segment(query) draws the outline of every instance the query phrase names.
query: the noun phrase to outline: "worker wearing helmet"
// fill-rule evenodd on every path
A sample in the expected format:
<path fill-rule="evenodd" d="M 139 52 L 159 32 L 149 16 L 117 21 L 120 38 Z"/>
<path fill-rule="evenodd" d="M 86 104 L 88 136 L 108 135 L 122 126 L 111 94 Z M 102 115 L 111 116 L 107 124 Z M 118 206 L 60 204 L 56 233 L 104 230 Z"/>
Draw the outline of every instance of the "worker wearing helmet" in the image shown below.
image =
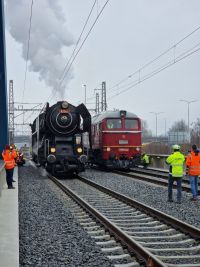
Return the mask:
<path fill-rule="evenodd" d="M 150 163 L 150 159 L 149 156 L 145 153 L 143 153 L 142 156 L 142 162 L 144 169 L 146 169 Z"/>
<path fill-rule="evenodd" d="M 192 145 L 192 150 L 188 155 L 186 159 L 186 166 L 187 166 L 186 170 L 186 174 L 190 175 L 189 176 L 191 189 L 192 192 L 192 196 L 191 201 L 195 201 L 197 200 L 198 190 L 198 177 L 200 174 L 200 156 L 199 149 L 198 151 L 196 144 Z"/>
<path fill-rule="evenodd" d="M 177 185 L 177 203 L 181 204 L 182 191 L 181 187 L 182 179 L 184 172 L 184 165 L 185 159 L 184 155 L 180 152 L 180 146 L 178 145 L 172 145 L 173 153 L 167 157 L 166 162 L 169 166 L 170 165 L 169 171 L 168 186 L 168 202 L 173 202 L 173 192 L 172 190 L 174 181 L 176 181 Z"/>
<path fill-rule="evenodd" d="M 10 147 L 10 152 L 11 150 L 13 157 L 14 155 L 15 165 L 16 166 L 17 165 L 16 160 L 17 162 L 18 154 L 17 148 L 15 144 L 12 144 Z M 12 180 L 12 182 L 15 182 L 15 180 Z"/>
<path fill-rule="evenodd" d="M 14 154 L 15 162 L 18 156 L 18 153 L 17 148 L 15 144 L 12 144 L 10 147 L 10 151 L 11 149 L 13 156 Z"/>
<path fill-rule="evenodd" d="M 14 188 L 12 184 L 13 180 L 13 175 L 15 164 L 14 156 L 11 150 L 10 151 L 10 147 L 9 145 L 5 145 L 5 149 L 2 153 L 2 155 L 5 165 L 4 165 L 6 172 L 6 179 L 8 187 L 8 189 L 14 189 L 15 187 Z"/>

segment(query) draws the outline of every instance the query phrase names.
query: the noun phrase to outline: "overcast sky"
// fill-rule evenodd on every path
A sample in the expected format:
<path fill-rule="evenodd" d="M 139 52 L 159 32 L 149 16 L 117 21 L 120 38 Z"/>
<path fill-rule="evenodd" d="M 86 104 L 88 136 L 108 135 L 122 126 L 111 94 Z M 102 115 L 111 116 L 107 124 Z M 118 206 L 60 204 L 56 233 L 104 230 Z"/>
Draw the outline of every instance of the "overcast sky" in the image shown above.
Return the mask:
<path fill-rule="evenodd" d="M 165 120 L 168 128 L 174 122 L 181 119 L 187 120 L 187 104 L 179 100 L 199 100 L 199 102 L 190 104 L 190 123 L 194 122 L 200 115 L 200 78 L 199 72 L 200 68 L 200 51 L 177 63 L 125 92 L 114 97 L 110 97 L 127 88 L 128 85 L 147 75 L 196 45 L 200 42 L 200 30 L 197 31 L 163 57 L 134 76 L 129 78 L 123 83 L 111 89 L 114 85 L 138 70 L 147 63 L 175 44 L 184 37 L 200 26 L 200 0 L 110 0 L 104 10 L 79 53 L 63 84 L 59 87 L 59 80 L 65 64 L 70 57 L 88 15 L 94 2 L 93 0 L 46 0 L 34 1 L 32 17 L 32 28 L 30 40 L 30 52 L 25 91 L 24 83 L 30 13 L 31 0 L 6 0 L 6 33 L 7 55 L 7 67 L 8 79 L 14 79 L 14 89 L 15 101 L 36 102 L 46 102 L 53 90 L 52 104 L 59 100 L 65 99 L 73 104 L 84 102 L 84 91 L 83 84 L 87 85 L 87 98 L 94 97 L 94 88 L 99 88 L 102 81 L 106 81 L 108 93 L 108 109 L 119 108 L 133 112 L 143 119 L 147 121 L 149 127 L 155 135 L 155 115 L 149 112 L 163 112 L 158 117 L 158 135 L 165 132 Z M 98 0 L 92 16 L 85 33 L 86 34 L 106 0 Z M 93 104 L 88 104 L 88 108 L 94 108 Z M 86 102 L 92 103 L 95 99 L 90 99 Z"/>

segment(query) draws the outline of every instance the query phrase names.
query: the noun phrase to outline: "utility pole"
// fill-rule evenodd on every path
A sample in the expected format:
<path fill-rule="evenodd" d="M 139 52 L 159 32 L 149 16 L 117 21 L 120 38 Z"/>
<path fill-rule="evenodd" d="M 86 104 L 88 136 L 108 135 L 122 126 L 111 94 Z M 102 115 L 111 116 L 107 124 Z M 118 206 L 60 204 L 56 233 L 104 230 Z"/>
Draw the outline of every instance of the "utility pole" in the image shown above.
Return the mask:
<path fill-rule="evenodd" d="M 188 140 L 190 143 L 190 104 L 196 102 L 198 102 L 198 100 L 189 101 L 187 100 L 181 100 L 179 101 L 187 103 L 188 107 L 187 113 L 189 114 L 187 114 L 188 118 Z"/>
<path fill-rule="evenodd" d="M 9 83 L 9 143 L 12 144 L 14 143 L 14 97 L 13 84 L 13 80 L 10 80 Z"/>
<path fill-rule="evenodd" d="M 5 34 L 4 13 L 4 0 L 0 0 L 0 97 L 0 123 L 1 127 L 0 132 L 0 152 L 5 148 L 4 147 L 4 145 L 8 143 L 8 124 L 7 105 L 7 86 L 6 63 L 6 56 L 5 45 L 6 47 L 5 40 Z M 0 158 L 1 157 L 1 153 L 0 154 Z"/>
<path fill-rule="evenodd" d="M 96 88 L 95 87 L 94 92 L 96 91 L 100 91 L 101 95 L 101 112 L 106 111 L 107 109 L 106 91 L 106 82 L 104 82 L 106 81 L 102 82 L 102 87 L 100 88 Z M 95 107 L 96 113 L 99 113 L 100 110 L 99 109 L 100 101 L 99 100 L 100 98 L 99 93 L 96 93 L 96 109 Z"/>
<path fill-rule="evenodd" d="M 107 106 L 106 93 L 106 82 L 104 82 L 106 81 L 102 82 L 102 96 L 101 107 L 101 111 L 106 111 L 107 110 Z"/>
<path fill-rule="evenodd" d="M 96 93 L 96 104 L 95 111 L 97 115 L 99 112 L 99 93 Z"/>
<path fill-rule="evenodd" d="M 85 90 L 84 95 L 84 103 L 86 106 L 86 96 L 87 98 L 86 93 L 86 85 L 84 84 L 83 86 Z"/>
<path fill-rule="evenodd" d="M 157 116 L 162 113 L 164 112 L 149 112 L 155 115 L 156 119 L 156 143 L 157 141 Z"/>

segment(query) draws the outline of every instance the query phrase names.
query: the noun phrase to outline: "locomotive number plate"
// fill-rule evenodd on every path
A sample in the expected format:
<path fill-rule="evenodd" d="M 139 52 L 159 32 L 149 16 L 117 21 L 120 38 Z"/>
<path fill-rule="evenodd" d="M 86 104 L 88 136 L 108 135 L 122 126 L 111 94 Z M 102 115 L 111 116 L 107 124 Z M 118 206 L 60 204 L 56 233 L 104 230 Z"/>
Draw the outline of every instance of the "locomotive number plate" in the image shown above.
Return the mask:
<path fill-rule="evenodd" d="M 120 148 L 117 150 L 127 152 L 129 151 L 129 148 Z"/>
<path fill-rule="evenodd" d="M 69 113 L 69 110 L 65 109 L 60 109 L 60 113 Z"/>
<path fill-rule="evenodd" d="M 122 144 L 120 145 L 124 144 L 128 144 L 128 140 L 119 140 L 119 144 Z"/>

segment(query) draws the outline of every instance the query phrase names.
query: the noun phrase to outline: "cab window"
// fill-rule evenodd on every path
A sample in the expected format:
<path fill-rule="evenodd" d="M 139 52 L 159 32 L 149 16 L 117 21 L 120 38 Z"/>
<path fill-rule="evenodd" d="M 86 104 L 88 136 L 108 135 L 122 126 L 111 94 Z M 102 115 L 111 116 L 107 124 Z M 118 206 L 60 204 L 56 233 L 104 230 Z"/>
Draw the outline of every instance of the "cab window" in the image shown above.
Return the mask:
<path fill-rule="evenodd" d="M 138 129 L 138 120 L 134 119 L 125 119 L 125 128 L 128 129 Z"/>
<path fill-rule="evenodd" d="M 108 129 L 118 129 L 122 128 L 122 126 L 121 119 L 107 119 L 107 121 L 106 125 Z"/>

